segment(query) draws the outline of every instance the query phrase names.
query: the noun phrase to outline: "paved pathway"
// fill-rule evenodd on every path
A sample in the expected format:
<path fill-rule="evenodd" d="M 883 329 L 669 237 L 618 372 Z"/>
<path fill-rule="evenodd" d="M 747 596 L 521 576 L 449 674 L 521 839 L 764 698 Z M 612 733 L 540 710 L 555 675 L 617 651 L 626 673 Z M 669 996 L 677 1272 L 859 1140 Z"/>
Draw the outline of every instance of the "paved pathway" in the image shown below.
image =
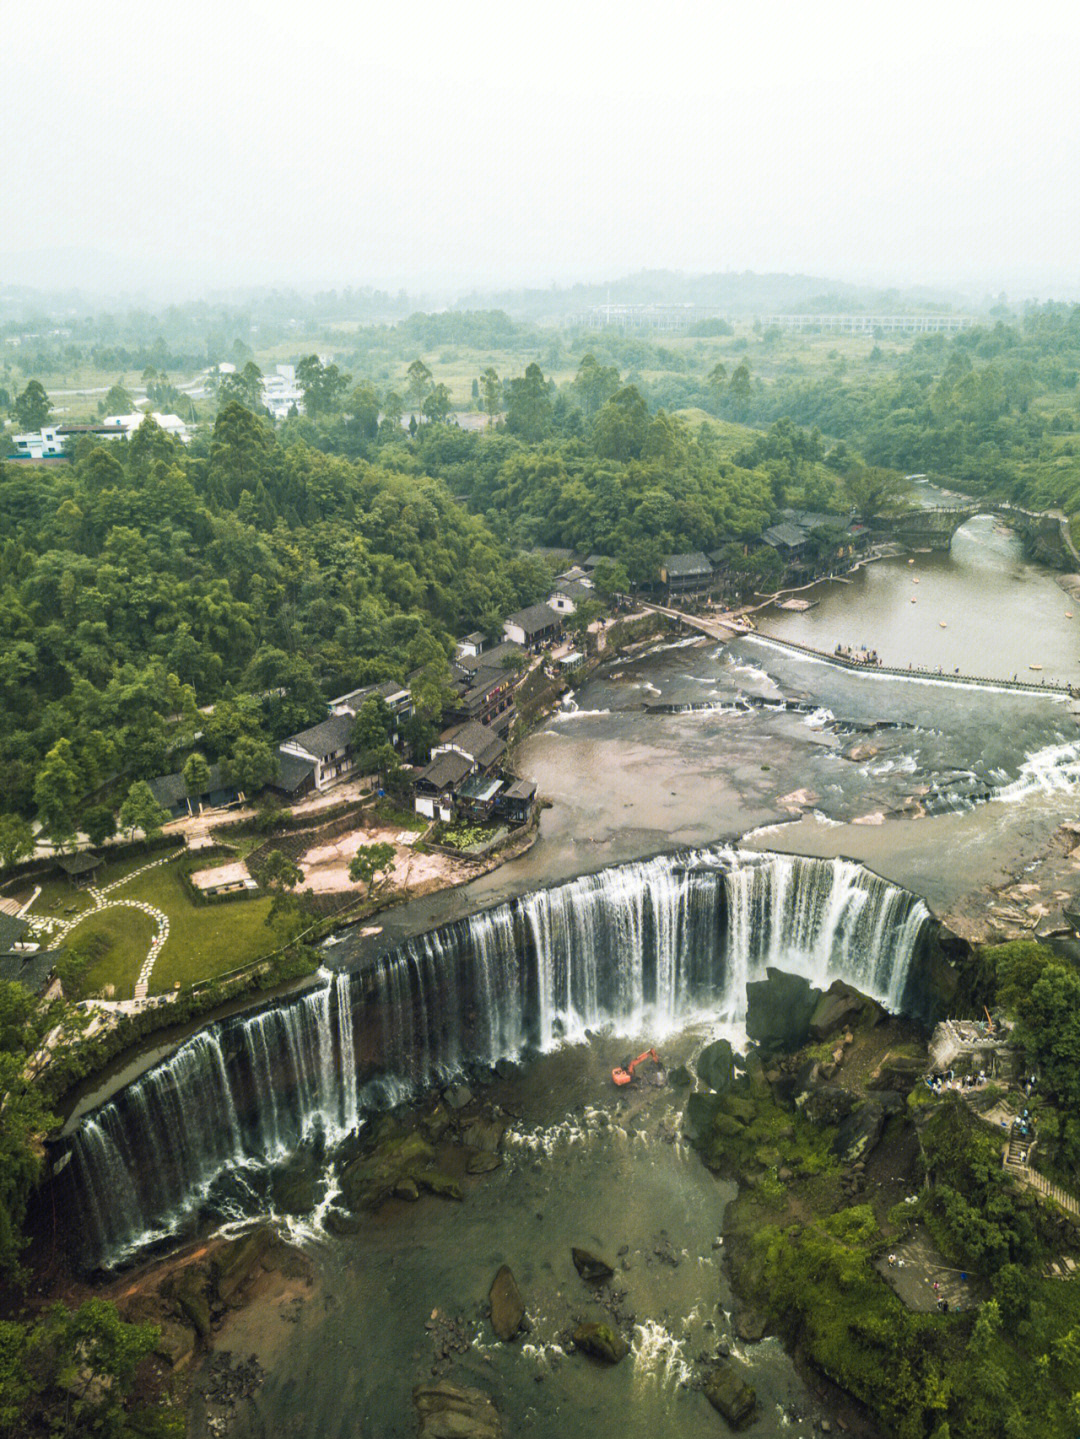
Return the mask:
<path fill-rule="evenodd" d="M 158 907 L 143 901 L 126 899 L 107 899 L 108 895 L 148 870 L 170 862 L 185 852 L 181 850 L 146 864 L 101 889 L 90 886 L 88 892 L 93 900 L 93 907 L 83 911 L 53 931 L 50 943 L 54 946 L 62 944 L 71 932 L 88 917 L 113 909 L 132 908 L 145 914 L 155 923 L 155 935 L 139 973 L 134 989 L 134 999 L 145 1000 L 153 967 L 169 935 L 170 922 L 168 916 Z"/>

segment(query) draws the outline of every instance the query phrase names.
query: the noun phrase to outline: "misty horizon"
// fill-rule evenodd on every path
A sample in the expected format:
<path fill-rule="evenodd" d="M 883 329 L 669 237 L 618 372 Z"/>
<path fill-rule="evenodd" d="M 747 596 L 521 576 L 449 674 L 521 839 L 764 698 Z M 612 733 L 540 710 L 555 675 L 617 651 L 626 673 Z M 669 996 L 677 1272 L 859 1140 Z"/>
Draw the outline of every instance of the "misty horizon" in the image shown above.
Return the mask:
<path fill-rule="evenodd" d="M 692 275 L 752 272 L 820 276 L 875 288 L 919 285 L 1022 299 L 1080 295 L 1073 239 L 1080 225 L 1080 152 L 1071 73 L 1080 27 L 1076 14 L 984 7 L 976 30 L 960 15 L 922 3 L 906 9 L 902 24 L 843 2 L 808 10 L 777 0 L 749 14 L 676 1 L 659 23 L 611 25 L 602 10 L 556 3 L 535 19 L 421 5 L 406 28 L 388 16 L 265 6 L 257 23 L 196 0 L 181 15 L 117 0 L 80 10 L 52 1 L 16 16 L 0 60 L 9 125 L 5 175 L 11 211 L 0 261 L 2 285 L 177 299 L 236 289 L 370 287 L 452 301 L 464 293 L 604 282 L 660 267 Z"/>

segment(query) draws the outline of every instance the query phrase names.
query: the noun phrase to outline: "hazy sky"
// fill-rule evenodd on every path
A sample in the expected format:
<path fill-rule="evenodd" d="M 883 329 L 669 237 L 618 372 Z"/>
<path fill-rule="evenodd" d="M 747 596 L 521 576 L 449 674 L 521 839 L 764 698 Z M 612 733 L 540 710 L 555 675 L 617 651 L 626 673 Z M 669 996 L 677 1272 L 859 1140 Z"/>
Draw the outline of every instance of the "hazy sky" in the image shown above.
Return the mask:
<path fill-rule="evenodd" d="M 100 283 L 91 253 L 121 259 L 115 277 L 174 284 L 372 284 L 424 288 L 611 278 L 638 269 L 798 271 L 858 280 L 971 284 L 1015 292 L 1080 294 L 1080 19 L 1075 6 L 1042 3 L 834 3 L 830 0 L 714 0 L 710 3 L 413 3 L 125 3 L 121 0 L 41 0 L 9 9 L 0 54 L 5 204 L 0 279 L 75 286 Z"/>

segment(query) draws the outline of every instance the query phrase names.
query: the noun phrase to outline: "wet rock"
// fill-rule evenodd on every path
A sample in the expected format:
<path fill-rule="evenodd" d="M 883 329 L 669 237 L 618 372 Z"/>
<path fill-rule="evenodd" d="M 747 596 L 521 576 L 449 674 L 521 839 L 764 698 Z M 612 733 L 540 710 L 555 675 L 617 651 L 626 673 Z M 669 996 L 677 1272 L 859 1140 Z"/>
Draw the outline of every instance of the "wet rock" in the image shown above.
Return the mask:
<path fill-rule="evenodd" d="M 806 1118 L 816 1125 L 828 1126 L 840 1124 L 853 1110 L 855 1103 L 854 1096 L 846 1090 L 837 1086 L 821 1085 L 801 1092 L 796 1098 L 796 1103 Z"/>
<path fill-rule="evenodd" d="M 809 1029 L 810 1036 L 817 1041 L 826 1039 L 839 1032 L 862 1024 L 875 1025 L 886 1016 L 880 1005 L 841 980 L 835 980 L 817 1002 L 810 1020 Z"/>
<path fill-rule="evenodd" d="M 726 1092 L 732 1085 L 734 1078 L 734 1054 L 731 1044 L 721 1038 L 709 1045 L 698 1055 L 695 1067 L 699 1078 L 710 1089 L 719 1093 Z"/>
<path fill-rule="evenodd" d="M 756 1406 L 756 1394 L 753 1388 L 745 1382 L 735 1361 L 728 1360 L 711 1371 L 705 1380 L 704 1392 L 709 1402 L 725 1419 L 734 1430 L 740 1428 L 750 1421 Z"/>
<path fill-rule="evenodd" d="M 494 1066 L 495 1073 L 500 1080 L 511 1080 L 517 1077 L 520 1072 L 519 1067 L 511 1061 L 506 1059 L 499 1059 Z"/>
<path fill-rule="evenodd" d="M 396 1181 L 392 1191 L 394 1197 L 407 1202 L 416 1202 L 419 1198 L 419 1187 L 414 1179 L 406 1177 Z"/>
<path fill-rule="evenodd" d="M 463 1200 L 463 1194 L 459 1185 L 452 1177 L 438 1170 L 432 1169 L 426 1169 L 417 1172 L 415 1176 L 416 1181 L 422 1189 L 438 1196 L 459 1201 Z"/>
<path fill-rule="evenodd" d="M 463 1128 L 460 1135 L 462 1143 L 467 1147 L 495 1154 L 500 1149 L 503 1137 L 508 1126 L 508 1121 L 500 1115 L 478 1116 L 470 1121 Z"/>
<path fill-rule="evenodd" d="M 752 1308 L 741 1308 L 734 1314 L 733 1325 L 737 1337 L 747 1342 L 757 1343 L 764 1337 L 767 1322 L 764 1314 Z"/>
<path fill-rule="evenodd" d="M 696 1145 L 705 1143 L 714 1132 L 716 1119 L 720 1112 L 720 1096 L 696 1091 L 688 1096 L 682 1123 L 682 1132 L 691 1143 Z"/>
<path fill-rule="evenodd" d="M 421 1119 L 421 1125 L 427 1137 L 433 1142 L 438 1142 L 445 1134 L 450 1124 L 450 1118 L 445 1108 L 440 1104 Z"/>
<path fill-rule="evenodd" d="M 472 1091 L 464 1083 L 449 1087 L 444 1093 L 444 1099 L 449 1108 L 455 1111 L 463 1109 L 473 1101 Z"/>
<path fill-rule="evenodd" d="M 186 1266 L 168 1278 L 161 1288 L 165 1297 L 173 1299 L 202 1340 L 209 1339 L 212 1329 L 212 1321 L 210 1305 L 210 1283 L 209 1276 L 202 1266 L 197 1264 Z"/>
<path fill-rule="evenodd" d="M 503 1161 L 498 1154 L 479 1151 L 469 1157 L 466 1164 L 466 1172 L 470 1175 L 480 1175 L 491 1172 L 501 1167 Z"/>
<path fill-rule="evenodd" d="M 493 1330 L 500 1341 L 508 1342 L 520 1332 L 525 1315 L 525 1305 L 510 1267 L 504 1265 L 498 1270 L 489 1293 L 490 1317 Z"/>
<path fill-rule="evenodd" d="M 884 1127 L 885 1115 L 883 1106 L 871 1100 L 862 1104 L 842 1121 L 839 1127 L 834 1147 L 836 1153 L 841 1162 L 851 1164 L 862 1159 L 876 1147 Z"/>
<path fill-rule="evenodd" d="M 324 1225 L 329 1232 L 340 1237 L 358 1233 L 361 1227 L 361 1222 L 356 1216 L 337 1209 L 331 1209 L 325 1214 Z"/>
<path fill-rule="evenodd" d="M 810 1022 L 821 992 L 812 988 L 806 979 L 769 966 L 766 980 L 748 983 L 746 987 L 747 1003 L 746 1029 L 748 1037 L 754 1040 L 765 1050 L 796 1050 L 805 1043 L 809 1034 Z"/>
<path fill-rule="evenodd" d="M 240 1288 L 262 1264 L 275 1242 L 275 1236 L 269 1228 L 260 1226 L 219 1250 L 213 1257 L 211 1271 L 218 1296 L 226 1303 L 230 1302 Z"/>
<path fill-rule="evenodd" d="M 498 1412 L 490 1397 L 481 1390 L 459 1386 L 444 1381 L 436 1384 L 418 1385 L 413 1392 L 413 1401 L 420 1419 L 418 1439 L 503 1439 L 503 1429 Z"/>
<path fill-rule="evenodd" d="M 606 1281 L 612 1277 L 614 1272 L 611 1266 L 590 1251 L 574 1246 L 571 1251 L 573 1262 L 578 1273 L 584 1280 L 592 1282 Z"/>
<path fill-rule="evenodd" d="M 578 1325 L 574 1330 L 572 1338 L 575 1348 L 605 1363 L 615 1364 L 621 1361 L 628 1352 L 628 1345 L 619 1333 L 607 1324 L 596 1322 L 587 1322 Z"/>
<path fill-rule="evenodd" d="M 194 1354 L 196 1337 L 192 1329 L 170 1320 L 159 1320 L 160 1335 L 154 1352 L 171 1366 L 173 1370 L 180 1370 L 186 1367 Z"/>
<path fill-rule="evenodd" d="M 353 1210 L 375 1207 L 405 1179 L 419 1180 L 419 1171 L 434 1158 L 434 1150 L 418 1131 L 382 1140 L 373 1152 L 347 1165 L 340 1177 L 344 1203 Z"/>
<path fill-rule="evenodd" d="M 670 1071 L 668 1075 L 669 1084 L 675 1088 L 689 1088 L 693 1082 L 693 1077 L 688 1069 L 684 1066 L 680 1065 Z"/>
<path fill-rule="evenodd" d="M 271 1195 L 274 1208 L 279 1212 L 290 1215 L 307 1215 L 315 1208 L 316 1196 L 315 1177 L 303 1162 L 275 1172 L 271 1184 Z"/>

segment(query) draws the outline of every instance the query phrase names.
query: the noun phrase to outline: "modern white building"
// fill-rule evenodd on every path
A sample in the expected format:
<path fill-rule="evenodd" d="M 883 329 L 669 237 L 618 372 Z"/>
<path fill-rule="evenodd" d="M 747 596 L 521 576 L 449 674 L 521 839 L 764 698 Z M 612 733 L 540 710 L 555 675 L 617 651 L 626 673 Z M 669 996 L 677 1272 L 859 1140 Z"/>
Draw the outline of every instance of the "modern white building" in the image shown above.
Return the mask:
<path fill-rule="evenodd" d="M 115 431 L 129 440 L 147 416 L 139 411 L 128 415 L 107 416 L 101 422 L 100 429 L 106 432 Z M 163 431 L 186 444 L 190 437 L 187 426 L 177 415 L 152 412 L 151 417 Z"/>
<path fill-rule="evenodd" d="M 15 447 L 16 457 L 39 459 L 62 457 L 66 452 L 66 437 L 58 426 L 47 426 L 39 431 L 11 435 L 11 440 Z"/>

